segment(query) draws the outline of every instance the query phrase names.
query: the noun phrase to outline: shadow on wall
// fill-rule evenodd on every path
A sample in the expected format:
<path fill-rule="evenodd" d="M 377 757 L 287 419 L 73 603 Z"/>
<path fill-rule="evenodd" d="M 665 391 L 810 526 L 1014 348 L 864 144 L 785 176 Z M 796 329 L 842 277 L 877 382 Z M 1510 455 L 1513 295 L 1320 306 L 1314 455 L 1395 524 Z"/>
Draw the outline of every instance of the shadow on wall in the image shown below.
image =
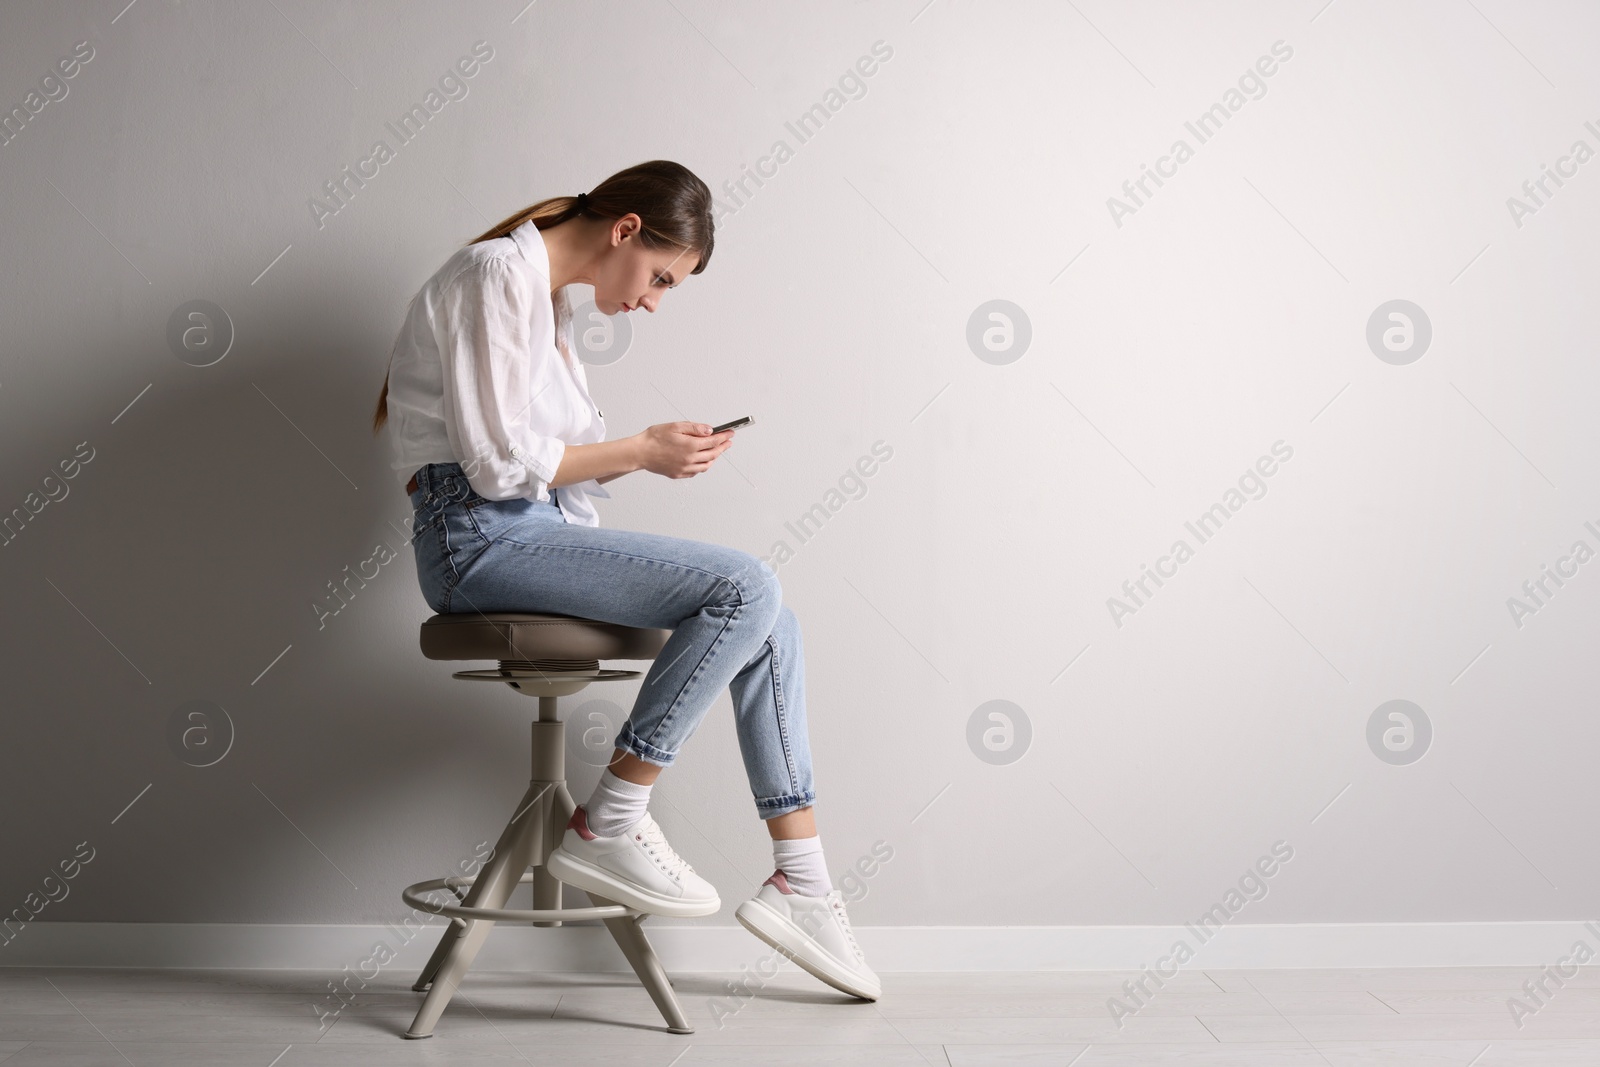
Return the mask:
<path fill-rule="evenodd" d="M 209 367 L 187 367 L 162 350 L 106 355 L 98 366 L 138 366 L 45 402 L 7 427 L 8 471 L 0 480 L 0 509 L 13 518 L 0 558 L 15 623 L 7 629 L 8 753 L 3 789 L 6 811 L 31 813 L 12 825 L 0 901 L 22 901 L 41 872 L 85 839 L 97 850 L 97 861 L 48 918 L 83 921 L 333 922 L 378 920 L 399 910 L 398 887 L 452 866 L 461 849 L 499 825 L 524 784 L 529 700 L 495 686 L 472 692 L 418 652 L 417 626 L 431 614 L 419 591 L 409 537 L 410 505 L 369 425 L 388 347 L 319 327 L 316 309 Z"/>

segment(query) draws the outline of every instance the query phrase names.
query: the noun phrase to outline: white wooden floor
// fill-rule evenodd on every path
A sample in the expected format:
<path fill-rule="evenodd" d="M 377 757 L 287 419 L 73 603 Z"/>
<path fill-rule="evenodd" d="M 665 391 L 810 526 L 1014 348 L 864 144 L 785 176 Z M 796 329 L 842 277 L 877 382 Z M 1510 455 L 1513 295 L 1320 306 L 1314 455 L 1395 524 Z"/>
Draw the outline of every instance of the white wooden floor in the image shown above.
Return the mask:
<path fill-rule="evenodd" d="M 725 984 L 736 975 L 675 973 L 675 988 L 697 1032 L 673 1036 L 630 974 L 471 974 L 429 1041 L 400 1039 L 422 996 L 406 989 L 411 975 L 381 972 L 322 1030 L 314 1004 L 332 1011 L 324 972 L 0 969 L 0 1063 L 7 1067 L 260 1067 L 513 1064 L 572 1067 L 689 1067 L 712 1064 L 980 1067 L 986 1065 L 1249 1067 L 1478 1067 L 1600 1065 L 1600 978 L 1584 967 L 1518 1028 L 1506 1003 L 1539 968 L 1478 968 L 1371 971 L 1183 971 L 1118 1029 L 1106 1005 L 1129 975 L 1104 972 L 885 973 L 883 999 L 874 1004 L 848 999 L 788 965 L 752 999 L 729 1001 Z M 713 997 L 733 1012 L 718 1025 Z"/>

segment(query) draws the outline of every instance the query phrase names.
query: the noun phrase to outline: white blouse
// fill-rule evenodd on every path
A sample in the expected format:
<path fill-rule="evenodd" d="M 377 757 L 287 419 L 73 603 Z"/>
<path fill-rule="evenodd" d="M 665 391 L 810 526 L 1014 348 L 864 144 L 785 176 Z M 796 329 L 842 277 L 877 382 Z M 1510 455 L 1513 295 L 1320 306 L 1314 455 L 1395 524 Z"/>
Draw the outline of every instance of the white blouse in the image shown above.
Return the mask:
<path fill-rule="evenodd" d="M 385 436 L 396 478 L 403 487 L 418 468 L 429 463 L 460 462 L 472 488 L 485 498 L 550 500 L 549 486 L 567 446 L 605 440 L 604 418 L 589 394 L 583 366 L 572 354 L 571 309 L 564 289 L 551 294 L 548 251 L 539 229 L 529 220 L 504 237 L 465 246 L 449 258 L 413 298 L 391 353 Z M 592 479 L 560 487 L 556 498 L 568 522 L 598 527 L 598 515 L 590 498 L 611 496 L 597 481 Z"/>

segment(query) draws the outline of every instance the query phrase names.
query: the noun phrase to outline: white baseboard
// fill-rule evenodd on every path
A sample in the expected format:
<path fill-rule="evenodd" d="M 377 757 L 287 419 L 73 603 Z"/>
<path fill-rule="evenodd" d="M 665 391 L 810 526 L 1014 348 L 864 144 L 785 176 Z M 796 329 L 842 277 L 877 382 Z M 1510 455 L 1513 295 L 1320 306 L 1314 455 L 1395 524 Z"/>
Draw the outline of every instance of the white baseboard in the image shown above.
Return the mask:
<path fill-rule="evenodd" d="M 1194 954 L 1182 969 L 1377 968 L 1468 966 L 1544 966 L 1567 954 L 1577 939 L 1600 945 L 1600 936 L 1577 921 L 1332 924 L 1243 924 L 1226 927 L 1201 944 L 1196 932 L 1185 926 L 1074 927 L 857 927 L 856 934 L 874 969 L 881 972 L 1017 970 L 1139 971 L 1168 955 L 1177 941 L 1184 941 Z M 377 958 L 383 970 L 420 971 L 443 931 L 443 926 L 210 924 L 56 922 L 34 921 L 0 944 L 0 967 L 266 968 L 372 972 Z M 546 928 L 498 923 L 475 963 L 474 971 L 596 972 L 629 970 L 620 952 L 602 925 Z M 661 925 L 647 921 L 645 929 L 668 971 L 737 971 L 767 957 L 772 951 L 739 926 Z"/>

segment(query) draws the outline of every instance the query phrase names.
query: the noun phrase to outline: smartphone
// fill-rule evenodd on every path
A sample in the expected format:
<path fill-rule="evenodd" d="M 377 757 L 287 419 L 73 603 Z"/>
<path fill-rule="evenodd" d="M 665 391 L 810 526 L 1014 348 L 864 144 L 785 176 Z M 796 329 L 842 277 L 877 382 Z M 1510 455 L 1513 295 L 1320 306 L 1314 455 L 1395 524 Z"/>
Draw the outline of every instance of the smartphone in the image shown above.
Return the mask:
<path fill-rule="evenodd" d="M 712 433 L 718 433 L 730 429 L 740 428 L 753 423 L 753 416 L 747 416 L 714 427 Z"/>

